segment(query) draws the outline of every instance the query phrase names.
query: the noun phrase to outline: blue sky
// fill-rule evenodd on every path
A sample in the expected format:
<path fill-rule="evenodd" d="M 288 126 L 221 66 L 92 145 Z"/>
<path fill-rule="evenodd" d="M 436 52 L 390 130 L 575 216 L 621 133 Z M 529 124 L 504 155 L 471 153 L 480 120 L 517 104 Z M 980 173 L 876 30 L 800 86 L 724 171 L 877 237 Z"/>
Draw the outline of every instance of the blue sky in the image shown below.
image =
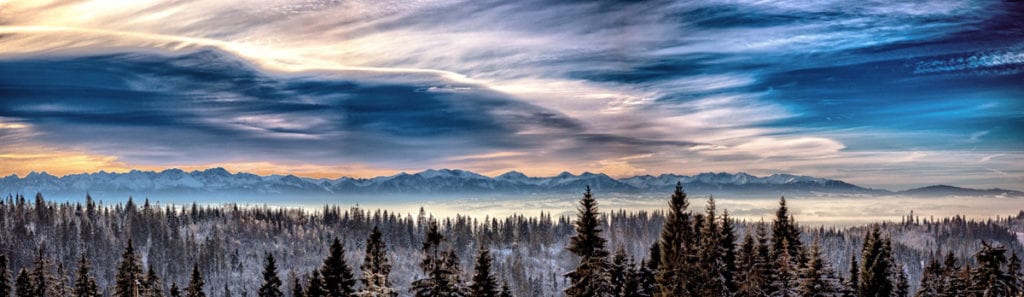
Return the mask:
<path fill-rule="evenodd" d="M 614 176 L 715 171 L 802 174 L 842 179 L 863 185 L 898 189 L 930 184 L 1022 188 L 1024 172 L 1024 4 L 996 1 L 757 1 L 653 1 L 625 2 L 521 1 L 500 4 L 477 1 L 258 1 L 241 6 L 232 1 L 81 1 L 53 4 L 14 0 L 0 4 L 0 155 L 5 174 L 42 170 L 57 174 L 101 170 L 223 167 L 233 170 L 318 176 L 369 176 L 433 168 L 461 168 L 492 175 L 513 169 L 535 175 L 598 170 Z"/>

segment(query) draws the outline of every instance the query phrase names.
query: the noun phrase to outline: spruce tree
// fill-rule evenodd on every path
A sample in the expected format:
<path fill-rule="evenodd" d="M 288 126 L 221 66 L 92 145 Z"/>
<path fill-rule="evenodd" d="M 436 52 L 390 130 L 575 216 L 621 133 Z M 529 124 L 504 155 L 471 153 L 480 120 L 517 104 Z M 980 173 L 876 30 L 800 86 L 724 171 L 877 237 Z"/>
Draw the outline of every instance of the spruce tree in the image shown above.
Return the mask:
<path fill-rule="evenodd" d="M 797 270 L 801 267 L 804 262 L 804 252 L 802 243 L 800 239 L 800 230 L 796 225 L 793 218 L 789 213 L 786 203 L 785 197 L 780 197 L 779 206 L 772 224 L 772 235 L 771 239 L 772 243 L 771 254 L 772 258 L 777 259 L 774 275 L 779 277 L 774 280 L 774 284 L 771 288 L 770 294 L 777 295 L 787 296 L 796 291 L 797 289 L 792 281 L 795 280 Z"/>
<path fill-rule="evenodd" d="M 186 297 L 205 297 L 207 296 L 204 289 L 205 283 L 204 279 L 199 270 L 197 264 L 194 264 L 193 269 L 190 280 L 189 285 L 186 290 Z"/>
<path fill-rule="evenodd" d="M 16 293 L 16 297 L 33 297 L 37 296 L 34 292 L 35 289 L 30 278 L 29 273 L 25 269 L 21 269 L 16 280 L 15 289 Z"/>
<path fill-rule="evenodd" d="M 982 241 L 982 249 L 975 254 L 975 258 L 977 262 L 978 266 L 973 272 L 971 276 L 972 284 L 970 291 L 985 296 L 1008 296 L 1012 290 L 1010 275 L 1001 269 L 1008 263 L 1005 255 L 1006 249 L 1001 246 L 992 246 L 989 242 Z"/>
<path fill-rule="evenodd" d="M 91 267 L 84 253 L 83 253 L 80 258 L 76 272 L 75 283 L 73 291 L 73 296 L 78 297 L 98 297 L 102 295 L 95 280 L 92 276 L 90 272 Z"/>
<path fill-rule="evenodd" d="M 124 252 L 123 252 L 116 276 L 115 283 L 114 297 L 135 297 L 142 289 L 138 287 L 142 282 L 142 270 L 139 258 L 134 249 L 132 240 L 129 240 Z"/>
<path fill-rule="evenodd" d="M 720 229 L 716 218 L 716 206 L 714 198 L 710 197 L 707 203 L 706 212 L 700 233 L 700 243 L 698 248 L 697 277 L 698 282 L 696 284 L 697 294 L 701 296 L 727 296 L 731 294 L 727 283 L 726 272 L 727 268 L 725 262 Z"/>
<path fill-rule="evenodd" d="M 795 261 L 788 252 L 781 252 L 776 260 L 776 268 L 773 288 L 776 288 L 772 296 L 780 296 L 784 297 L 789 296 L 797 296 L 799 287 L 797 281 L 799 269 Z M 783 239 L 783 249 L 788 248 L 789 244 L 787 239 Z"/>
<path fill-rule="evenodd" d="M 611 282 L 613 289 L 612 291 L 614 296 L 624 296 L 629 293 L 627 287 L 630 280 L 630 269 L 624 247 L 620 245 L 616 250 L 609 271 Z"/>
<path fill-rule="evenodd" d="M 575 269 L 567 274 L 570 280 L 570 285 L 565 291 L 566 296 L 570 297 L 583 296 L 610 296 L 613 290 L 608 273 L 609 264 L 608 259 L 609 253 L 605 247 L 606 239 L 601 236 L 602 229 L 596 202 L 588 185 L 578 208 L 577 220 L 574 222 L 576 234 L 570 240 L 568 250 L 580 258 L 580 262 Z"/>
<path fill-rule="evenodd" d="M 363 263 L 360 268 L 363 274 L 362 282 L 364 287 L 358 296 L 369 297 L 386 297 L 397 296 L 397 291 L 391 287 L 389 276 L 391 269 L 390 261 L 387 255 L 387 247 L 377 226 L 375 226 L 367 240 L 366 249 Z"/>
<path fill-rule="evenodd" d="M 661 260 L 660 251 L 660 245 L 658 242 L 654 242 L 649 249 L 649 253 L 648 257 L 639 268 L 637 278 L 639 282 L 638 285 L 638 297 L 653 297 L 657 290 L 656 273 Z"/>
<path fill-rule="evenodd" d="M 149 297 L 164 297 L 163 291 L 164 287 L 160 279 L 156 274 L 154 270 L 152 265 L 150 265 L 144 278 L 143 286 L 144 292 L 140 296 Z"/>
<path fill-rule="evenodd" d="M 1010 279 L 1009 288 L 1010 286 L 1010 295 L 1013 296 L 1024 295 L 1024 272 L 1021 271 L 1022 264 L 1020 259 L 1014 251 L 1008 261 L 1007 267 L 1008 269 L 1007 273 Z"/>
<path fill-rule="evenodd" d="M 298 277 L 295 277 L 293 281 L 291 290 L 292 292 L 292 296 L 290 297 L 304 297 L 305 295 L 305 290 L 300 281 Z"/>
<path fill-rule="evenodd" d="M 736 272 L 735 276 L 737 281 L 736 288 L 736 296 L 741 297 L 748 297 L 758 296 L 761 289 L 759 282 L 760 276 L 757 272 L 756 267 L 757 254 L 756 249 L 757 249 L 752 232 L 748 230 L 745 234 L 737 255 Z"/>
<path fill-rule="evenodd" d="M 855 297 L 860 296 L 859 289 L 860 283 L 859 279 L 860 273 L 860 268 L 857 260 L 856 255 L 851 253 L 850 259 L 849 272 L 849 277 L 844 294 L 845 297 Z"/>
<path fill-rule="evenodd" d="M 308 281 L 305 292 L 305 297 L 327 297 L 327 292 L 322 278 L 319 270 L 314 270 L 311 274 Z"/>
<path fill-rule="evenodd" d="M 33 286 L 32 293 L 35 296 L 50 296 L 51 277 L 48 272 L 49 264 L 44 255 L 44 249 L 39 247 L 32 274 L 31 282 Z M 37 193 L 37 205 L 41 196 Z"/>
<path fill-rule="evenodd" d="M 962 271 L 961 266 L 957 264 L 957 259 L 951 250 L 946 255 L 943 266 L 942 279 L 941 296 L 964 296 L 968 288 L 968 279 L 960 272 Z"/>
<path fill-rule="evenodd" d="M 820 245 L 816 237 L 809 252 L 807 265 L 801 269 L 800 273 L 799 296 L 806 297 L 828 297 L 835 296 L 840 292 L 832 270 L 821 256 Z"/>
<path fill-rule="evenodd" d="M 756 227 L 756 257 L 753 271 L 756 275 L 756 285 L 760 290 L 760 295 L 773 295 L 780 291 L 777 285 L 778 277 L 776 269 L 777 263 L 771 252 L 771 243 L 769 243 L 769 239 L 766 228 L 766 224 L 762 220 Z"/>
<path fill-rule="evenodd" d="M 655 296 L 664 297 L 673 297 L 690 295 L 686 290 L 688 286 L 687 278 L 690 270 L 688 257 L 691 248 L 688 242 L 692 236 L 692 225 L 690 215 L 687 211 L 689 204 L 681 182 L 677 182 L 675 190 L 669 201 L 669 210 L 666 215 L 661 234 L 660 243 L 660 264 L 656 273 L 657 291 Z"/>
<path fill-rule="evenodd" d="M 501 294 L 500 292 L 499 297 L 513 297 L 513 294 L 512 294 L 508 284 L 507 282 L 504 282 L 501 289 Z"/>
<path fill-rule="evenodd" d="M 50 295 L 58 297 L 68 297 L 72 295 L 73 291 L 71 287 L 68 283 L 68 275 L 69 275 L 64 267 L 63 263 L 58 263 L 56 273 L 53 277 L 53 284 Z"/>
<path fill-rule="evenodd" d="M 267 253 L 265 263 L 263 274 L 263 282 L 258 291 L 258 297 L 282 297 L 283 295 L 280 289 L 282 282 L 279 278 L 276 265 L 276 261 L 272 254 Z"/>
<path fill-rule="evenodd" d="M 176 283 L 172 283 L 172 284 L 169 291 L 169 297 L 182 297 L 180 289 L 177 285 Z"/>
<path fill-rule="evenodd" d="M 471 297 L 496 297 L 500 293 L 496 277 L 491 270 L 493 259 L 490 254 L 489 249 L 481 245 L 476 261 L 474 269 L 474 274 L 472 278 L 473 283 L 469 288 Z"/>
<path fill-rule="evenodd" d="M 896 270 L 894 273 L 896 278 L 894 282 L 894 291 L 893 293 L 895 297 L 908 297 L 910 292 L 910 287 L 908 278 L 905 271 L 901 265 L 897 265 Z"/>
<path fill-rule="evenodd" d="M 939 297 L 941 292 L 942 282 L 942 269 L 941 265 L 934 254 L 932 258 L 923 270 L 920 285 L 915 295 L 917 297 Z"/>
<path fill-rule="evenodd" d="M 415 280 L 410 290 L 418 297 L 438 296 L 439 297 L 460 296 L 464 295 L 457 282 L 457 273 L 451 269 L 457 268 L 457 260 L 454 256 L 454 253 L 449 253 L 442 250 L 440 245 L 444 238 L 438 229 L 438 224 L 434 221 L 430 221 L 425 236 L 423 243 L 423 249 L 424 259 L 419 265 L 426 277 Z M 455 262 L 456 265 L 450 265 Z"/>
<path fill-rule="evenodd" d="M 8 262 L 7 258 L 5 254 L 0 254 L 0 297 L 10 297 L 12 288 L 11 287 L 11 274 L 8 266 Z"/>
<path fill-rule="evenodd" d="M 735 281 L 735 274 L 737 270 L 736 234 L 735 233 L 733 219 L 729 218 L 728 210 L 724 210 L 722 217 L 722 224 L 720 228 L 721 234 L 719 238 L 720 240 L 720 249 L 722 252 L 722 260 L 725 266 L 722 274 L 725 280 L 726 287 L 729 292 L 736 292 L 737 288 L 737 285 Z"/>
<path fill-rule="evenodd" d="M 893 274 L 893 262 L 891 256 L 891 247 L 885 238 L 881 238 L 880 228 L 876 225 L 871 231 L 867 233 L 862 251 L 862 260 L 860 274 L 859 296 L 864 297 L 889 297 L 894 293 Z"/>
<path fill-rule="evenodd" d="M 324 261 L 321 270 L 324 285 L 328 297 L 349 297 L 355 293 L 355 287 L 356 279 L 345 258 L 345 251 L 339 239 L 335 238 L 330 246 L 330 254 Z"/>

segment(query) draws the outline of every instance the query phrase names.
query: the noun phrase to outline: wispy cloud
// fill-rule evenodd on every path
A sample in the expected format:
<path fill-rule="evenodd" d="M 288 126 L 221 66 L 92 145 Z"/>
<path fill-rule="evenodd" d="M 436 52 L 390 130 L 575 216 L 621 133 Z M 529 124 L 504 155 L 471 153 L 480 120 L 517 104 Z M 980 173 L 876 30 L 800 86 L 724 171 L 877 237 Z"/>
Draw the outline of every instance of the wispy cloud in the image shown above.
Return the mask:
<path fill-rule="evenodd" d="M 284 170 L 280 164 L 341 169 L 348 163 L 382 170 L 458 166 L 490 173 L 513 169 L 544 174 L 573 169 L 629 174 L 718 170 L 782 170 L 847 177 L 833 168 L 865 173 L 886 170 L 944 172 L 934 182 L 968 181 L 940 163 L 959 157 L 1017 153 L 1022 145 L 1021 90 L 1021 4 L 1006 2 L 931 0 L 908 4 L 889 1 L 715 1 L 573 2 L 521 1 L 499 4 L 475 1 L 271 1 L 240 4 L 232 1 L 135 1 L 123 4 L 99 0 L 52 3 L 8 0 L 0 11 L 0 135 L 0 154 L 14 152 L 14 145 L 64 148 L 112 162 L 99 168 L 234 163 Z M 1019 179 L 1021 167 L 1000 157 L 984 164 Z M 972 173 L 1006 182 L 1006 176 L 987 171 Z M 926 152 L 917 160 L 893 163 L 916 152 Z"/>

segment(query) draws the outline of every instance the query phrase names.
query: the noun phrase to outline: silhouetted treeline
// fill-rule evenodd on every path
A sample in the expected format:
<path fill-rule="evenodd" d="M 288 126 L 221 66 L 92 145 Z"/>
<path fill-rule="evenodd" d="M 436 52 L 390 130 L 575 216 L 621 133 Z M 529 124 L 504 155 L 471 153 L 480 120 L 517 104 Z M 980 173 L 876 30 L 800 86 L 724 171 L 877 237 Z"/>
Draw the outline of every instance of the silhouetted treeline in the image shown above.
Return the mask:
<path fill-rule="evenodd" d="M 702 210 L 693 210 L 681 186 L 677 186 L 664 211 L 600 212 L 597 198 L 587 189 L 575 217 L 523 216 L 477 219 L 467 216 L 436 218 L 422 209 L 415 215 L 328 206 L 316 212 L 263 206 L 161 206 L 145 201 L 139 206 L 131 197 L 125 204 L 104 205 L 87 196 L 84 202 L 49 203 L 38 193 L 32 202 L 19 195 L 0 202 L 0 297 L 67 296 L 91 297 L 98 296 L 286 296 L 290 297 L 347 296 L 890 296 L 1014 296 L 1020 296 L 1021 280 L 1019 253 L 1021 246 L 1014 235 L 1024 224 L 1024 212 L 1015 217 L 981 221 L 960 218 L 924 219 L 911 214 L 900 222 L 842 229 L 800 227 L 782 198 L 776 214 L 767 221 L 751 222 L 733 220 L 710 199 Z"/>

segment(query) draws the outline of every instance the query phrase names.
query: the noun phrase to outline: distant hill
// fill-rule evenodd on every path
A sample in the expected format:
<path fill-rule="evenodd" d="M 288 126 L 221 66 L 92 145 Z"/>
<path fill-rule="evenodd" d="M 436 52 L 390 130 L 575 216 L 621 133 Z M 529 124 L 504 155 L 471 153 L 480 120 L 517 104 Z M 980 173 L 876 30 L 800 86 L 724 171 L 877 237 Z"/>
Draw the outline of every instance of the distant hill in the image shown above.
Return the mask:
<path fill-rule="evenodd" d="M 981 190 L 942 186 L 935 186 L 896 192 L 886 190 L 865 188 L 838 180 L 785 174 L 776 174 L 760 177 L 742 173 L 703 173 L 692 176 L 669 174 L 655 176 L 647 175 L 616 179 L 605 174 L 587 172 L 577 175 L 567 172 L 547 177 L 533 177 L 514 171 L 491 177 L 464 170 L 443 169 L 368 178 L 355 178 L 345 177 L 334 179 L 301 177 L 293 175 L 269 175 L 263 176 L 245 172 L 231 173 L 221 167 L 189 172 L 178 169 L 170 169 L 158 172 L 133 170 L 125 173 L 111 173 L 105 172 L 72 174 L 60 177 L 44 173 L 33 172 L 23 177 L 12 175 L 0 179 L 0 193 L 17 193 L 31 195 L 39 191 L 50 196 L 80 197 L 87 193 L 110 197 L 139 196 L 202 195 L 210 197 L 223 196 L 265 196 L 292 195 L 308 197 L 350 195 L 527 195 L 578 193 L 588 186 L 598 193 L 652 194 L 666 195 L 672 191 L 677 182 L 683 182 L 686 192 L 692 195 L 770 196 L 887 195 L 999 195 L 1024 196 L 1022 192 L 1002 189 Z"/>

